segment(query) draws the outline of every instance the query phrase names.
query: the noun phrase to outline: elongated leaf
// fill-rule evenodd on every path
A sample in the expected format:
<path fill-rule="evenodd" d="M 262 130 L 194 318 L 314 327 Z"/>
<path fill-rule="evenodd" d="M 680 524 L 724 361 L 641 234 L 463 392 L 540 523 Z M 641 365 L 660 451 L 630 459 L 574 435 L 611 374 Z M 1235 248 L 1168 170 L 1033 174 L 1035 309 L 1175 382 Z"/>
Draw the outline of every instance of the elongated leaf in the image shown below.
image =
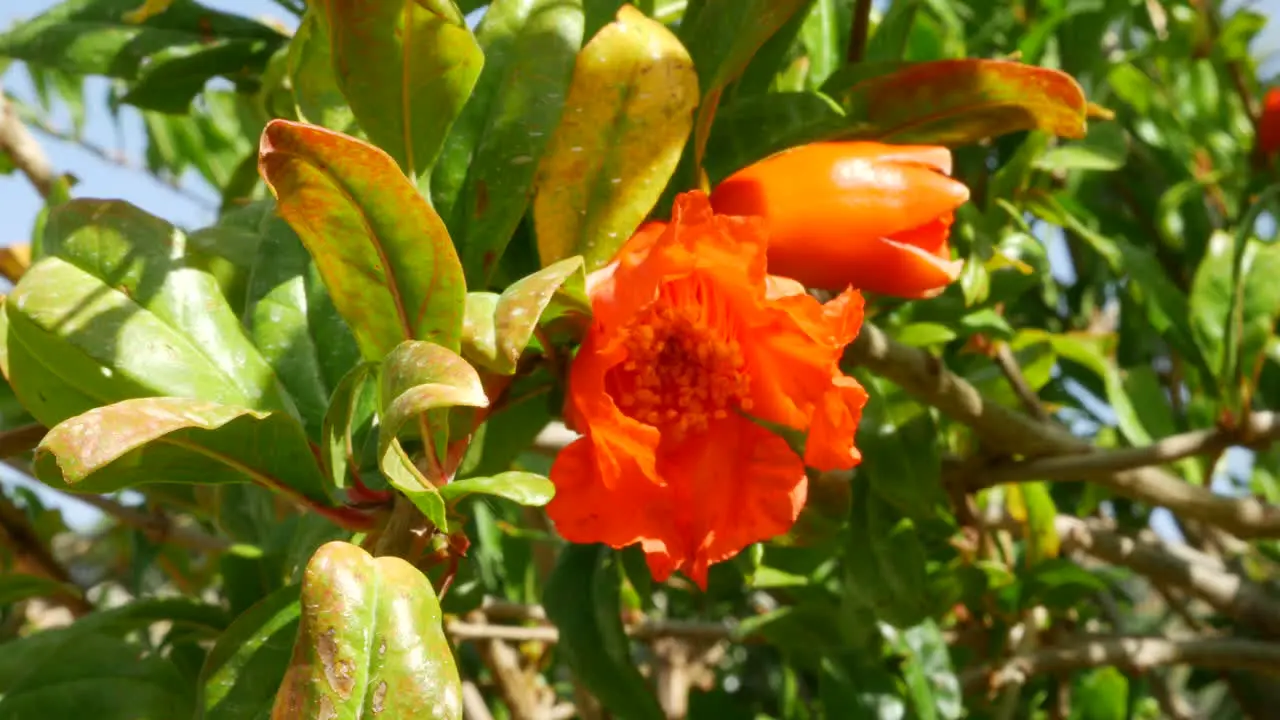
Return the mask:
<path fill-rule="evenodd" d="M 360 548 L 344 542 L 330 542 L 315 552 L 304 573 L 301 591 L 301 625 L 288 671 L 277 695 L 271 716 L 276 720 L 309 720 L 327 717 L 336 720 L 377 717 L 434 720 L 460 720 L 462 716 L 460 680 L 442 624 L 442 614 L 433 588 L 425 576 L 399 557 L 374 558 Z"/>
<path fill-rule="evenodd" d="M 917 14 L 923 0 L 894 0 L 888 7 L 867 44 L 864 61 L 871 63 L 889 61 L 897 61 L 902 59 Z"/>
<path fill-rule="evenodd" d="M 57 597 L 61 596 L 82 597 L 82 591 L 75 586 L 40 576 L 8 572 L 0 576 L 0 607 L 31 598 L 42 597 Z"/>
<path fill-rule="evenodd" d="M 1010 517 L 1025 527 L 1026 543 L 1025 555 L 1028 568 L 1044 561 L 1059 556 L 1060 540 L 1055 524 L 1057 509 L 1047 486 L 1044 482 L 1030 482 L 1010 485 L 1005 488 L 1006 504 Z"/>
<path fill-rule="evenodd" d="M 27 61 L 41 66 L 58 68 L 77 75 L 95 74 L 128 79 L 137 77 L 145 62 L 165 53 L 171 58 L 183 53 L 199 53 L 214 37 L 232 45 L 264 43 L 277 46 L 286 39 L 278 31 L 250 19 L 214 10 L 194 2 L 178 2 L 167 11 L 138 24 L 126 22 L 124 15 L 138 6 L 138 0 L 68 0 L 25 22 L 13 26 L 0 36 L 0 55 Z M 228 69 L 211 65 L 205 80 Z"/>
<path fill-rule="evenodd" d="M 859 476 L 865 475 L 875 493 L 907 516 L 915 518 L 933 517 L 938 507 L 946 507 L 947 499 L 942 484 L 942 466 L 934 441 L 938 429 L 926 413 L 898 426 L 888 422 L 878 429 L 864 420 L 863 431 L 858 436 L 858 446 L 864 454 Z"/>
<path fill-rule="evenodd" d="M 432 195 L 435 206 L 444 218 L 460 254 L 469 287 L 485 288 L 530 202 L 537 166 L 561 115 L 583 33 L 583 10 L 581 0 L 498 0 L 489 6 L 477 30 L 477 39 L 485 54 L 485 67 L 465 108 L 447 139 L 441 158 L 432 175 Z"/>
<path fill-rule="evenodd" d="M 410 175 L 420 174 L 435 162 L 449 129 L 461 111 L 481 71 L 485 58 L 453 0 L 421 0 L 413 3 L 400 0 L 323 0 L 336 79 L 362 129 Z"/>
<path fill-rule="evenodd" d="M 781 150 L 811 142 L 837 137 L 847 125 L 843 110 L 828 96 L 815 92 L 785 92 L 750 96 L 726 104 L 717 115 L 707 147 L 705 170 L 711 183 L 716 183 L 738 170 Z"/>
<path fill-rule="evenodd" d="M 1127 440 L 1136 446 L 1150 444 L 1153 439 L 1144 427 L 1125 390 L 1122 378 L 1113 361 L 1105 355 L 1098 339 L 1074 335 L 1059 335 L 1027 331 L 1027 337 L 1042 336 L 1050 342 L 1058 356 L 1080 364 L 1094 374 L 1103 382 L 1108 400 L 1116 417 L 1116 421 Z"/>
<path fill-rule="evenodd" d="M 351 331 L 337 312 L 305 247 L 290 226 L 271 211 L 262 217 L 257 260 L 250 275 L 244 323 L 253 341 L 289 390 L 297 405 L 310 436 L 318 439 L 332 393 L 344 376 L 359 361 L 359 352 Z"/>
<path fill-rule="evenodd" d="M 572 257 L 552 264 L 512 284 L 499 297 L 489 293 L 474 293 L 468 296 L 468 311 L 464 337 L 465 355 L 493 371 L 509 375 L 515 372 L 519 360 L 532 338 L 538 326 L 570 312 L 590 316 L 590 304 L 585 293 L 585 277 L 582 258 Z"/>
<path fill-rule="evenodd" d="M 305 15 L 290 43 L 287 70 L 298 118 L 304 122 L 343 132 L 350 132 L 355 122 L 354 116 L 335 78 L 331 44 L 325 20 L 313 5 Z"/>
<path fill-rule="evenodd" d="M 323 423 L 321 437 L 321 455 L 326 474 L 337 487 L 346 487 L 349 472 L 356 471 L 359 466 L 360 453 L 371 429 L 372 421 L 377 408 L 377 365 L 373 363 L 361 363 L 352 369 L 340 382 L 332 395 Z"/>
<path fill-rule="evenodd" d="M 688 53 L 668 29 L 629 6 L 620 8 L 616 20 L 598 33 L 579 53 L 564 112 L 539 168 L 533 210 L 539 253 L 544 266 L 576 254 L 582 255 L 589 271 L 606 264 L 653 207 L 676 165 L 692 125 L 692 113 L 698 102 L 697 77 Z"/>
<path fill-rule="evenodd" d="M 207 656 L 200 674 L 196 720 L 238 720 L 242 718 L 264 718 L 269 716 L 276 692 L 285 675 L 298 631 L 301 609 L 299 603 L 300 588 L 294 585 L 279 590 L 256 604 L 235 620 L 220 637 Z"/>
<path fill-rule="evenodd" d="M 908 658 L 903 667 L 903 674 L 915 712 L 914 717 L 956 720 L 963 715 L 964 708 L 960 685 L 953 669 L 949 650 L 940 630 L 935 622 L 927 621 L 900 633 L 892 632 L 893 647 Z"/>
<path fill-rule="evenodd" d="M 458 349 L 465 302 L 465 288 L 460 264 L 441 220 L 385 152 L 350 137 L 316 127 L 279 120 L 270 122 L 262 137 L 260 171 L 277 198 L 281 215 L 293 226 L 311 254 L 334 303 L 351 328 L 366 360 L 379 361 L 405 339 L 428 340 L 453 350 Z"/>
<path fill-rule="evenodd" d="M 441 494 L 447 504 L 453 504 L 467 496 L 478 494 L 504 498 L 525 506 L 544 506 L 554 497 L 555 487 L 546 477 L 532 473 L 517 471 L 511 471 L 488 477 L 474 477 L 452 482 L 441 488 Z"/>
<path fill-rule="evenodd" d="M 155 655 L 143 657 L 137 645 L 110 636 L 87 634 L 47 657 L 41 664 L 31 667 L 23 682 L 9 689 L 0 700 L 0 718 L 82 718 L 87 708 L 91 708 L 95 720 L 135 720 L 141 717 L 183 718 L 192 716 L 193 700 L 188 684 L 170 661 Z"/>
<path fill-rule="evenodd" d="M 36 449 L 35 471 L 42 480 L 81 492 L 109 492 L 148 482 L 222 483 L 251 481 L 287 496 L 322 504 L 330 503 L 323 478 L 300 425 L 294 419 L 279 413 L 265 413 L 205 401 L 159 397 L 128 400 L 87 412 L 53 427 Z"/>
<path fill-rule="evenodd" d="M 1274 242 L 1264 243 L 1250 238 L 1244 260 L 1244 286 L 1240 292 L 1242 330 L 1240 340 L 1240 381 L 1252 383 L 1258 374 L 1266 346 L 1275 334 L 1276 324 L 1280 316 L 1280 264 L 1280 246 Z"/>
<path fill-rule="evenodd" d="M 281 38 L 249 40 L 219 38 L 206 40 L 199 48 L 185 47 L 168 49 L 152 54 L 138 72 L 136 80 L 121 101 L 145 109 L 174 114 L 181 114 L 187 112 L 193 99 L 202 91 L 209 80 L 215 77 L 234 77 L 244 74 L 246 70 L 264 68 L 281 44 Z"/>
<path fill-rule="evenodd" d="M 913 64 L 897 71 L 859 82 L 837 96 L 851 122 L 844 136 L 900 143 L 929 143 L 953 146 L 967 144 L 990 137 L 1022 130 L 1038 129 L 1069 138 L 1084 137 L 1086 105 L 1082 90 L 1071 77 L 1061 72 L 1004 61 L 968 59 Z"/>
<path fill-rule="evenodd" d="M 379 431 L 379 466 L 393 486 L 402 492 L 439 528 L 447 528 L 444 502 L 436 486 L 444 481 L 449 470 L 444 465 L 448 440 L 447 409 L 453 407 L 485 407 L 489 402 L 476 370 L 458 355 L 440 346 L 423 342 L 405 342 L 389 355 L 382 367 L 380 387 L 381 423 Z M 430 468 L 430 477 L 424 476 L 410 459 L 399 440 L 400 430 L 417 418 L 421 437 Z"/>
<path fill-rule="evenodd" d="M 696 167 L 701 165 L 711 125 L 724 88 L 741 74 L 760 47 L 789 20 L 796 11 L 807 4 L 807 0 L 706 0 L 691 18 L 687 16 L 681 24 L 680 38 L 688 48 L 696 68 L 701 97 L 694 127 L 694 162 Z"/>
<path fill-rule="evenodd" d="M 570 545 L 563 549 L 545 588 L 543 600 L 548 616 L 560 631 L 559 650 L 565 654 L 577 677 L 608 709 L 630 720 L 661 719 L 663 714 L 631 657 L 630 644 L 622 626 L 619 591 L 623 575 L 616 555 L 603 545 Z"/>
<path fill-rule="evenodd" d="M 912 523 L 895 508 L 879 498 L 865 483 L 854 483 L 850 515 L 849 534 L 844 559 L 846 576 L 845 591 L 852 607 L 867 607 L 881 620 L 897 628 L 911 627 L 930 615 L 930 602 L 925 565 L 925 553 Z"/>

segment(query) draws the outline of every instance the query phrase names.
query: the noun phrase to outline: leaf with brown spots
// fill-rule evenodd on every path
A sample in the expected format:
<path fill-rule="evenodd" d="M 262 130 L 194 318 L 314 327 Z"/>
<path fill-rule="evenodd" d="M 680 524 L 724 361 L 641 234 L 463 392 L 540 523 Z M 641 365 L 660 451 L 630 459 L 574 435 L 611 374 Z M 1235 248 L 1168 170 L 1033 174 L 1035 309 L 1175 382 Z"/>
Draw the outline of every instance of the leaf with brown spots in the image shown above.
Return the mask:
<path fill-rule="evenodd" d="M 302 617 L 292 661 L 276 696 L 271 720 L 338 720 L 375 719 L 458 720 L 461 716 L 461 686 L 449 642 L 443 630 L 441 611 L 432 585 L 421 573 L 399 557 L 373 557 L 355 545 L 335 541 L 318 548 L 304 572 L 301 594 Z"/>
<path fill-rule="evenodd" d="M 387 154 L 368 144 L 339 133 L 299 123 L 277 120 L 268 123 L 261 140 L 259 171 L 277 198 L 280 212 L 306 245 L 337 309 L 351 327 L 365 359 L 376 362 L 405 340 L 426 340 L 456 351 L 459 345 L 466 288 L 458 258 L 441 219 Z"/>

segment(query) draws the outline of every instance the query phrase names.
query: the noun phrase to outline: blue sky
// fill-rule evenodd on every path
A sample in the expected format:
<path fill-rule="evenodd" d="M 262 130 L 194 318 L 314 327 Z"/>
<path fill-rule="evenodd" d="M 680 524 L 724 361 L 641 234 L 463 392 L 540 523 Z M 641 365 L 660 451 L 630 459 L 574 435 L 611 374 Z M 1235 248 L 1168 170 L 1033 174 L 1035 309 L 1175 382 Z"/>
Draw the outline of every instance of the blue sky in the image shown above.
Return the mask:
<path fill-rule="evenodd" d="M 213 222 L 218 195 L 194 174 L 183 179 L 184 193 L 178 193 L 138 171 L 106 162 L 73 143 L 60 141 L 40 135 L 39 139 L 56 170 L 73 172 L 80 181 L 74 192 L 77 196 L 121 198 L 184 227 L 199 227 Z M 140 168 L 145 145 L 141 119 L 136 110 L 126 106 L 122 110 L 122 121 L 118 129 L 103 104 L 108 82 L 95 77 L 87 82 L 85 139 L 96 146 L 118 152 L 128 165 Z M 22 175 L 16 173 L 0 178 L 0 246 L 25 242 L 43 201 Z M 256 17 L 270 17 L 291 27 L 296 24 L 290 14 L 268 0 L 202 0 L 206 5 L 229 12 Z M 56 4 L 55 0 L 0 0 L 0 28 L 33 16 Z M 80 527 L 97 519 L 97 511 L 39 488 L 52 503 L 62 507 L 69 523 Z M 1 78 L 6 89 L 25 100 L 35 98 L 25 70 L 13 66 Z M 1262 56 L 1280 52 L 1280 23 L 1270 23 L 1254 49 Z M 1273 18 L 1280 9 L 1280 0 L 1257 0 L 1250 4 Z M 64 111 L 54 119 L 59 129 L 70 130 L 70 119 Z M 22 481 L 0 465 L 0 481 L 8 483 Z M 1263 68 L 1271 74 L 1280 69 L 1280 58 L 1272 58 Z"/>

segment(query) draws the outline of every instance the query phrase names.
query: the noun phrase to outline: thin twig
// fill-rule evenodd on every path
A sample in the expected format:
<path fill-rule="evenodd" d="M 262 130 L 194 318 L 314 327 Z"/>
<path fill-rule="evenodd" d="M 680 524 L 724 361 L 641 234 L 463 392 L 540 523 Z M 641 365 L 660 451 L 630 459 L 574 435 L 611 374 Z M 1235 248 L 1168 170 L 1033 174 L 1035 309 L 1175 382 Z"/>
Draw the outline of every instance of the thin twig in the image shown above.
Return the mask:
<path fill-rule="evenodd" d="M 47 433 L 47 428 L 39 424 L 30 424 L 0 432 L 0 458 L 7 458 L 23 454 L 34 449 Z"/>
<path fill-rule="evenodd" d="M 22 511 L 0 492 L 0 545 L 8 545 L 13 552 L 16 562 L 16 569 L 20 572 L 35 575 L 67 585 L 68 589 L 48 598 L 64 607 L 76 617 L 82 616 L 92 611 L 93 607 L 82 594 L 74 593 L 69 588 L 75 587 L 67 570 L 59 563 L 31 525 Z"/>
<path fill-rule="evenodd" d="M 1202 637 L 1175 639 L 1156 637 L 1090 637 L 1008 659 L 1002 662 L 966 670 L 960 677 L 962 685 L 969 693 L 984 688 L 994 691 L 1010 684 L 1022 684 L 1027 678 L 1037 675 L 1108 666 L 1115 666 L 1129 673 L 1139 674 L 1156 667 L 1178 664 L 1185 664 L 1208 668 L 1248 669 L 1280 676 L 1280 644 L 1230 637 Z"/>
<path fill-rule="evenodd" d="M 1271 633 L 1280 634 L 1280 605 L 1260 586 L 1245 578 L 1226 569 L 1218 559 L 1201 553 L 1187 546 L 1170 544 L 1151 537 L 1134 538 L 1122 535 L 1106 527 L 1103 521 L 1094 519 L 1088 520 L 1059 515 L 1054 522 L 1065 552 L 1080 551 L 1112 564 L 1126 567 L 1157 582 L 1184 590 L 1223 614 Z"/>
<path fill-rule="evenodd" d="M 546 625 L 530 626 L 515 626 L 455 620 L 446 624 L 446 632 L 457 641 L 496 639 L 513 642 L 534 642 L 557 643 L 559 638 L 558 631 L 555 627 Z M 628 635 L 638 640 L 651 640 L 667 637 L 675 637 L 693 640 L 710 641 L 737 639 L 732 627 L 724 623 L 667 620 L 663 621 L 647 621 L 624 628 Z"/>
<path fill-rule="evenodd" d="M 72 144 L 99 160 L 116 167 L 141 173 L 155 182 L 176 193 L 205 210 L 213 212 L 218 210 L 218 204 L 190 190 L 174 177 L 166 177 L 151 171 L 132 161 L 121 152 L 111 150 L 77 134 L 54 127 L 38 115 L 15 107 L 14 112 L 32 129 L 48 138 Z"/>
<path fill-rule="evenodd" d="M 981 475 L 973 478 L 974 484 L 965 484 L 968 489 L 975 490 L 1000 484 L 1033 480 L 1071 480 L 1168 463 L 1188 457 L 1221 452 L 1232 445 L 1265 446 L 1280 439 L 1280 416 L 1268 410 L 1251 414 L 1243 427 L 1193 431 L 1168 437 L 1144 447 L 1118 449 L 1008 463 L 984 469 Z"/>
<path fill-rule="evenodd" d="M 1050 422 L 1050 417 L 1044 408 L 1035 392 L 1027 382 L 1014 354 L 1006 342 L 997 342 L 995 346 L 995 352 L 994 359 L 1028 412 L 1040 422 Z"/>
<path fill-rule="evenodd" d="M 1091 453 L 1096 449 L 1087 441 L 1054 424 L 1041 422 L 986 399 L 968 382 L 946 369 L 937 358 L 923 351 L 894 341 L 873 325 L 866 323 L 846 354 L 848 359 L 897 384 L 910 394 L 939 410 L 954 420 L 970 426 L 987 447 L 1030 458 Z M 1089 478 L 1118 494 L 1152 505 L 1165 507 L 1176 514 L 1223 528 L 1242 538 L 1280 537 L 1280 508 L 1253 498 L 1229 498 L 1219 496 L 1205 488 L 1189 484 L 1167 471 L 1152 466 Z"/>
<path fill-rule="evenodd" d="M 167 543 L 205 552 L 222 552 L 231 548 L 233 544 L 229 539 L 207 533 L 196 528 L 177 525 L 169 515 L 157 512 L 148 512 L 125 505 L 105 496 L 86 494 L 68 494 L 69 497 L 94 507 L 124 524 L 140 530 L 156 543 Z"/>
<path fill-rule="evenodd" d="M 46 198 L 51 194 L 56 178 L 52 165 L 44 151 L 19 117 L 15 107 L 0 90 L 0 152 L 8 156 L 13 163 L 28 179 L 42 197 Z"/>

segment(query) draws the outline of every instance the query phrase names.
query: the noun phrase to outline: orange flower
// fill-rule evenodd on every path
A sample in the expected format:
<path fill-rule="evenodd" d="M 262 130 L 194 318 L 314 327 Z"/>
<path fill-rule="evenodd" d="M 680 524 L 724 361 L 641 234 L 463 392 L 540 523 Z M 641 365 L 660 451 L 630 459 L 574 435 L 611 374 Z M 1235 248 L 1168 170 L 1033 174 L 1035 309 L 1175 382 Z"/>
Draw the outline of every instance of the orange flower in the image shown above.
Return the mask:
<path fill-rule="evenodd" d="M 768 264 L 770 271 L 818 288 L 842 289 L 850 285 L 860 289 L 908 298 L 932 297 L 957 277 L 963 261 L 952 261 L 948 241 L 954 210 L 969 198 L 968 188 L 949 177 L 952 156 L 946 148 L 925 146 L 894 146 L 868 142 L 828 142 L 802 146 L 773 155 L 730 176 L 716 187 L 710 198 L 716 212 L 737 215 L 757 215 L 767 219 L 770 236 Z"/>
<path fill-rule="evenodd" d="M 714 215 L 705 193 L 691 192 L 676 199 L 672 224 L 651 223 L 641 228 L 621 249 L 614 263 L 589 278 L 594 321 L 571 368 L 565 416 L 570 425 L 584 434 L 560 453 L 550 473 L 558 491 L 547 511 L 564 538 L 578 543 L 602 542 L 619 549 L 640 542 L 654 577 L 661 581 L 679 569 L 704 588 L 709 565 L 728 559 L 749 544 L 784 533 L 792 526 L 807 497 L 806 465 L 825 470 L 851 468 L 861 459 L 852 441 L 867 393 L 854 379 L 841 374 L 837 364 L 845 345 L 854 339 L 862 321 L 861 294 L 850 289 L 823 306 L 795 282 L 766 276 L 766 233 L 758 219 Z M 755 421 L 808 432 L 803 459 L 781 437 Z"/>
<path fill-rule="evenodd" d="M 1263 156 L 1268 156 L 1280 149 L 1280 88 L 1273 88 L 1266 93 L 1264 100 L 1262 113 L 1259 119 L 1257 145 L 1259 151 Z"/>

